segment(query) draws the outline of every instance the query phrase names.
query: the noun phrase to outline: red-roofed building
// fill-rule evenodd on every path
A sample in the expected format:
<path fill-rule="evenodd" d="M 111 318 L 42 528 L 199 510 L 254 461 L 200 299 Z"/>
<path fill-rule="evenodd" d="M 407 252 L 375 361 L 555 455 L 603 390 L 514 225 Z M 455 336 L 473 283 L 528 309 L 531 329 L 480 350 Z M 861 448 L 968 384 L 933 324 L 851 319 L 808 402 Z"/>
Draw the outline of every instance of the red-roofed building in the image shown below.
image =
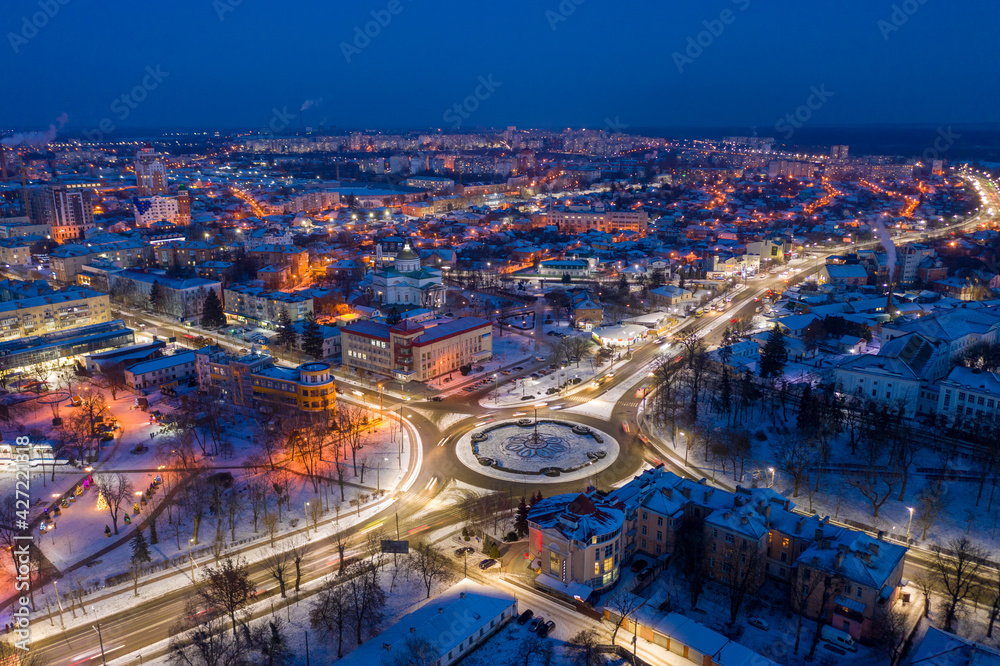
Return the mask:
<path fill-rule="evenodd" d="M 409 318 L 394 326 L 374 321 L 358 322 L 342 328 L 343 364 L 349 368 L 367 371 L 401 380 L 423 381 L 456 371 L 462 366 L 485 361 L 492 357 L 492 323 L 476 316 L 454 319 L 440 319 L 417 323 Z"/>

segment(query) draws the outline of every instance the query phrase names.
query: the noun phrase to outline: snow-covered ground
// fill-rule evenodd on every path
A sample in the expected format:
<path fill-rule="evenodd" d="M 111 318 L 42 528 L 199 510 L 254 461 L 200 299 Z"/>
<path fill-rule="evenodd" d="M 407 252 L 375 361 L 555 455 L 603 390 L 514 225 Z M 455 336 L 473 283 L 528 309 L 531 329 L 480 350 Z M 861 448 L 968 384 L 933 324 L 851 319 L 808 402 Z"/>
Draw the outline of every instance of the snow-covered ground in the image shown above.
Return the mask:
<path fill-rule="evenodd" d="M 498 479 L 539 483 L 549 482 L 557 483 L 587 478 L 613 464 L 619 453 L 619 446 L 616 440 L 604 431 L 595 431 L 603 441 L 599 443 L 589 435 L 580 435 L 573 433 L 571 427 L 542 421 L 537 426 L 538 442 L 533 439 L 535 431 L 534 427 L 519 427 L 514 420 L 489 426 L 508 424 L 487 433 L 488 440 L 474 444 L 480 455 L 497 460 L 503 469 L 481 465 L 475 455 L 471 441 L 472 432 L 464 434 L 456 444 L 458 457 L 461 462 L 478 473 Z M 553 477 L 529 473 L 552 467 L 567 468 L 581 466 L 581 468 L 563 472 Z M 593 460 L 587 454 L 602 451 L 605 457 Z M 513 470 L 530 472 L 522 474 Z"/>
<path fill-rule="evenodd" d="M 401 434 L 397 416 L 392 416 L 368 432 L 363 447 L 357 453 L 357 473 L 348 453 L 343 501 L 332 467 L 324 472 L 328 480 L 316 489 L 295 463 L 288 467 L 288 506 L 282 510 L 275 537 L 281 538 L 304 527 L 306 512 L 313 525 L 313 506 L 321 505 L 320 533 L 355 524 L 381 509 L 391 500 L 391 489 L 408 487 L 418 473 L 423 451 L 414 431 L 408 427 Z M 99 599 L 107 594 L 106 579 L 130 571 L 131 539 L 147 511 L 144 507 L 137 516 L 133 511 L 134 496 L 122 505 L 119 515 L 117 536 L 105 537 L 105 526 L 112 523 L 107 507 L 98 508 L 97 489 L 90 488 L 56 516 L 49 512 L 52 528 L 36 535 L 35 542 L 49 562 L 62 573 L 94 555 L 98 559 L 65 575 L 59 592 L 67 594 L 69 585 L 85 591 L 84 603 L 98 615 L 118 609 L 121 601 Z M 106 443 L 92 472 L 94 479 L 102 474 L 122 472 L 138 493 L 149 487 L 170 452 L 160 450 L 158 428 L 149 424 L 149 414 L 133 408 L 134 396 L 125 391 L 114 400 L 107 396 L 111 411 L 122 427 L 117 441 Z M 191 576 L 186 565 L 193 524 L 189 514 L 178 520 L 178 507 L 172 506 L 157 518 L 158 544 L 150 544 L 153 563 L 143 581 L 156 580 L 170 574 L 187 579 Z M 252 476 L 243 467 L 247 457 L 258 448 L 251 442 L 258 425 L 227 416 L 225 439 L 233 446 L 232 458 L 204 458 L 207 472 L 231 472 L 236 490 L 240 493 Z M 31 480 L 31 497 L 40 503 L 34 504 L 29 517 L 37 518 L 54 499 L 68 494 L 75 497 L 75 489 L 88 475 L 86 471 L 65 465 L 57 467 L 54 482 L 49 468 L 43 482 L 40 467 Z M 251 547 L 255 542 L 266 543 L 269 537 L 261 519 L 255 529 L 249 506 L 243 506 L 233 531 L 223 520 L 220 539 L 226 549 Z M 192 554 L 199 565 L 214 561 L 217 519 L 206 509 Z M 51 411 L 39 409 L 26 424 L 26 430 L 44 438 L 51 427 Z M 142 581 L 141 596 L 146 598 L 176 587 L 177 581 L 169 578 L 147 585 Z M 163 471 L 164 485 L 157 489 L 151 500 L 159 504 L 177 481 L 174 474 Z M 14 469 L 0 470 L 0 489 L 13 492 L 15 477 Z M 45 585 L 37 602 L 44 607 L 46 597 L 54 610 L 53 588 Z M 169 413 L 173 406 L 155 394 L 149 398 L 161 412 Z M 123 538 L 128 539 L 106 554 L 96 554 Z M 2 563 L 4 577 L 11 578 L 10 559 Z M 143 453 L 132 453 L 139 442 L 147 446 Z M 265 554 L 251 551 L 249 556 L 261 557 Z M 123 523 L 126 512 L 133 524 Z M 409 474 L 412 453 L 417 455 Z M 145 539 L 151 540 L 150 530 L 145 529 Z M 130 580 L 120 588 L 131 590 Z M 357 502 L 362 495 L 366 497 L 362 506 Z M 268 510 L 277 511 L 272 501 Z"/>

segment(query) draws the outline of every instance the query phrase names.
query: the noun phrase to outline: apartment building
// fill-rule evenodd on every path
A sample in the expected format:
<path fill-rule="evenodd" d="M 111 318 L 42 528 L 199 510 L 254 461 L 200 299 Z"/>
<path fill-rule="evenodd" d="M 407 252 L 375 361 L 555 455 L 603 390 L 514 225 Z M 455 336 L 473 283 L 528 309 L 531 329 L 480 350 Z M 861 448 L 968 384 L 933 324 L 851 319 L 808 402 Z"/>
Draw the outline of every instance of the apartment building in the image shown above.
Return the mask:
<path fill-rule="evenodd" d="M 875 620 L 881 612 L 892 607 L 898 597 L 907 547 L 884 540 L 862 532 L 845 529 L 834 538 L 826 538 L 814 542 L 798 557 L 793 594 L 804 600 L 804 614 L 809 618 L 827 617 L 835 629 L 849 633 L 854 640 L 875 638 Z"/>
<path fill-rule="evenodd" d="M 72 182 L 47 186 L 32 191 L 30 198 L 31 219 L 37 223 L 44 221 L 49 226 L 51 239 L 59 243 L 85 238 L 86 232 L 94 228 L 93 205 L 90 191 L 100 183 Z"/>
<path fill-rule="evenodd" d="M 595 490 L 584 493 L 559 495 L 544 499 L 532 506 L 529 515 L 529 554 L 539 560 L 541 568 L 535 584 L 586 599 L 591 592 L 604 590 L 617 583 L 625 553 L 625 514 L 622 505 L 618 502 L 601 497 Z"/>
<path fill-rule="evenodd" d="M 938 400 L 936 412 L 947 417 L 953 422 L 960 422 L 968 424 L 976 424 L 980 428 L 1000 427 L 1000 374 L 968 368 L 957 365 L 939 385 Z"/>
<path fill-rule="evenodd" d="M 157 222 L 164 221 L 178 225 L 180 217 L 180 207 L 176 197 L 155 195 L 150 197 L 134 197 L 132 201 L 136 223 L 139 227 L 147 227 Z"/>
<path fill-rule="evenodd" d="M 594 230 L 607 233 L 613 233 L 623 231 L 632 231 L 644 236 L 648 229 L 648 217 L 644 210 L 614 211 L 598 208 L 587 209 L 583 207 L 571 206 L 563 208 L 555 208 L 542 215 L 544 225 L 556 225 L 560 233 L 569 234 L 579 234 Z"/>
<path fill-rule="evenodd" d="M 126 368 L 124 372 L 126 385 L 135 390 L 141 390 L 151 388 L 161 388 L 165 386 L 175 386 L 197 377 L 194 351 L 188 351 L 160 357 L 134 364 Z"/>
<path fill-rule="evenodd" d="M 144 267 L 151 259 L 153 252 L 152 247 L 141 240 L 128 239 L 120 242 L 110 243 L 68 243 L 54 249 L 50 254 L 50 265 L 56 280 L 66 284 L 77 282 L 84 266 L 103 260 L 120 268 Z"/>
<path fill-rule="evenodd" d="M 241 323 L 246 323 L 276 331 L 282 318 L 286 316 L 292 322 L 300 321 L 314 312 L 314 302 L 312 296 L 296 292 L 269 291 L 261 287 L 236 284 L 227 286 L 223 291 L 224 307 L 227 316 Z"/>
<path fill-rule="evenodd" d="M 262 268 L 269 265 L 278 266 L 290 266 L 292 271 L 292 280 L 298 282 L 309 275 L 309 251 L 292 245 L 283 245 L 263 244 L 249 251 L 249 256 L 257 268 Z"/>
<path fill-rule="evenodd" d="M 367 371 L 404 380 L 424 381 L 459 370 L 461 366 L 485 361 L 492 357 L 492 323 L 477 317 L 431 320 L 417 323 L 407 319 L 394 326 L 372 321 L 363 321 L 341 328 L 342 361 L 347 368 Z"/>
<path fill-rule="evenodd" d="M 611 564 L 628 563 L 637 553 L 663 563 L 674 553 L 679 541 L 697 536 L 703 545 L 702 568 L 705 577 L 727 585 L 746 580 L 756 590 L 770 578 L 791 584 L 791 594 L 808 599 L 819 574 L 799 572 L 799 567 L 806 566 L 812 571 L 835 568 L 838 583 L 854 597 L 843 612 L 836 608 L 836 617 L 852 618 L 845 631 L 868 638 L 873 618 L 896 601 L 906 546 L 876 539 L 851 529 L 830 525 L 828 518 L 797 513 L 789 499 L 772 489 L 738 487 L 734 493 L 708 487 L 705 483 L 681 478 L 659 467 L 645 471 L 623 486 L 603 495 L 594 491 L 585 494 L 586 504 L 575 494 L 555 496 L 533 506 L 529 512 L 529 547 L 531 555 L 539 557 L 544 575 L 538 583 L 556 590 L 575 589 L 574 594 L 586 599 L 586 589 L 603 589 L 605 568 L 600 568 L 601 578 L 582 565 L 601 559 L 588 550 L 581 556 L 580 551 L 590 547 L 595 536 L 621 535 Z M 829 551 L 839 549 L 842 543 L 858 554 L 844 566 Z M 807 607 L 808 617 L 818 617 L 819 607 L 814 604 Z M 878 541 L 877 552 L 871 552 L 869 542 Z M 557 562 L 556 573 L 552 573 L 552 562 Z M 565 576 L 560 577 L 565 562 Z"/>
<path fill-rule="evenodd" d="M 168 189 L 167 182 L 167 173 L 166 156 L 156 152 L 148 142 L 144 147 L 137 152 L 134 162 L 134 166 L 137 182 L 138 196 L 143 197 L 166 193 Z"/>
<path fill-rule="evenodd" d="M 155 256 L 161 268 L 179 267 L 186 267 L 195 268 L 199 265 L 212 261 L 221 259 L 223 254 L 223 247 L 213 242 L 200 240 L 190 241 L 178 241 L 166 242 L 158 245 L 155 250 Z"/>
<path fill-rule="evenodd" d="M 242 407 L 254 407 L 269 406 L 282 408 L 293 407 L 303 412 L 317 413 L 336 409 L 336 393 L 331 364 L 323 361 L 315 361 L 292 368 L 275 366 L 272 357 L 254 353 L 241 356 L 232 355 L 218 346 L 204 347 L 196 352 L 196 372 L 201 389 Z"/>
<path fill-rule="evenodd" d="M 107 322 L 111 320 L 110 300 L 108 295 L 87 289 L 72 288 L 64 291 L 29 298 L 17 299 L 0 303 L 0 339 L 9 340 Z"/>
<path fill-rule="evenodd" d="M 215 291 L 221 300 L 222 286 L 220 282 L 197 277 L 182 279 L 169 277 L 163 274 L 124 270 L 108 274 L 110 289 L 116 300 L 129 306 L 146 309 L 152 308 L 160 314 L 171 317 L 180 322 L 189 322 L 196 324 L 200 322 L 204 303 L 209 291 Z M 153 304 L 149 301 L 155 284 L 161 294 L 158 303 Z"/>
<path fill-rule="evenodd" d="M 19 238 L 7 238 L 0 240 L 0 264 L 11 266 L 29 264 L 31 259 L 31 246 L 33 242 L 31 239 Z"/>

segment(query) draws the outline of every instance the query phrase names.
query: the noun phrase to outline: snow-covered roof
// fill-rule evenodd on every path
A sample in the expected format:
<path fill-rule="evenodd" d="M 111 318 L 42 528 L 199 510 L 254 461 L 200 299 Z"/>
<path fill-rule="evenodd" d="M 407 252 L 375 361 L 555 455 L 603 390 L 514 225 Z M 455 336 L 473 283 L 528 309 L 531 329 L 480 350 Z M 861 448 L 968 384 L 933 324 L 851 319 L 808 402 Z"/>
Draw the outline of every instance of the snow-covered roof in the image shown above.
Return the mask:
<path fill-rule="evenodd" d="M 398 658 L 406 656 L 406 640 L 419 640 L 430 645 L 434 654 L 429 656 L 427 663 L 433 663 L 484 629 L 489 630 L 491 622 L 509 608 L 516 612 L 517 602 L 516 597 L 466 578 L 435 598 L 426 600 L 415 610 L 404 616 L 397 622 L 338 661 L 341 666 L 374 666 L 378 664 L 396 664 Z"/>

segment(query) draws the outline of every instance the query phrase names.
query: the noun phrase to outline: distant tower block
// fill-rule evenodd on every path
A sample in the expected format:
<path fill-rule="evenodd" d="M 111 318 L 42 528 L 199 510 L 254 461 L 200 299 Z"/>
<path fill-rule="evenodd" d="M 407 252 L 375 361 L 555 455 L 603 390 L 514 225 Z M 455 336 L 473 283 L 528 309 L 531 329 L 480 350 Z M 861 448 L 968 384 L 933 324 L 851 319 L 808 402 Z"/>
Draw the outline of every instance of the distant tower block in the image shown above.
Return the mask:
<path fill-rule="evenodd" d="M 136 155 L 134 166 L 137 180 L 139 198 L 168 193 L 167 182 L 166 156 L 156 152 L 148 142 Z"/>

